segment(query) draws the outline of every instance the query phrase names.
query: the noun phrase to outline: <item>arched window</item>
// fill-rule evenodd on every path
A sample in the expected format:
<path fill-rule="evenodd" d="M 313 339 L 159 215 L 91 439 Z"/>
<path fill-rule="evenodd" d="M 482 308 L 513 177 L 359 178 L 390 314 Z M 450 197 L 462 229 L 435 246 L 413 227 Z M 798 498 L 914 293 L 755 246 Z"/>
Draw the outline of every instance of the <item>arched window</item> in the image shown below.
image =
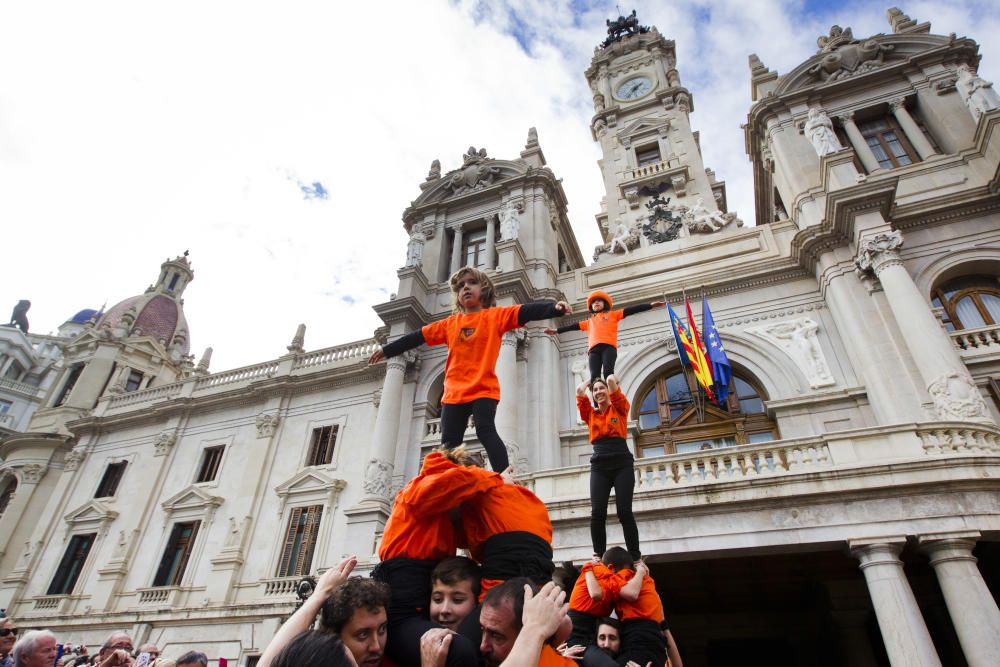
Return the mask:
<path fill-rule="evenodd" d="M 943 310 L 943 321 L 948 331 L 986 327 L 1000 324 L 1000 282 L 996 277 L 979 275 L 959 278 L 948 282 L 934 289 L 932 293 L 932 302 L 935 307 Z"/>
<path fill-rule="evenodd" d="M 697 394 L 694 377 L 675 367 L 657 378 L 641 392 L 638 410 L 639 435 L 637 444 L 638 456 L 654 456 L 770 441 L 779 438 L 777 426 L 764 411 L 765 394 L 754 381 L 735 374 L 730 383 L 730 392 L 724 405 L 720 407 L 709 401 L 696 401 Z"/>

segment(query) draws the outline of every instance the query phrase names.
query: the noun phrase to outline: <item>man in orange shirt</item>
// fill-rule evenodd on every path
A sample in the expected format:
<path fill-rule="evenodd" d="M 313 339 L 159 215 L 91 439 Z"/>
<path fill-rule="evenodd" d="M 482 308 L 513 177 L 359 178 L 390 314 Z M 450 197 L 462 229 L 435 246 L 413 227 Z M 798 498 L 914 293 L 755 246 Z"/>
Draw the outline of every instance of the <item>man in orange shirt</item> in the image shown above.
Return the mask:
<path fill-rule="evenodd" d="M 536 632 L 536 626 L 524 631 L 525 609 L 531 604 L 526 599 L 526 588 L 536 595 L 543 597 L 557 590 L 552 581 L 539 589 L 531 584 L 529 578 L 518 577 L 506 581 L 490 589 L 483 600 L 480 619 L 482 630 L 480 649 L 486 667 L 497 667 L 502 663 L 520 666 L 533 663 L 540 667 L 565 667 L 576 666 L 576 662 L 559 654 L 544 638 L 559 625 L 551 618 L 543 636 L 533 637 L 541 643 L 540 655 L 537 646 L 533 646 L 532 656 L 514 655 L 515 647 L 520 641 L 522 632 Z M 557 614 L 548 613 L 548 617 L 555 617 L 564 612 L 562 601 L 564 594 L 559 593 L 558 604 L 561 609 Z M 539 655 L 535 664 L 533 655 Z"/>
<path fill-rule="evenodd" d="M 472 498 L 512 481 L 508 472 L 506 477 L 475 466 L 471 457 L 461 447 L 450 450 L 436 450 L 425 457 L 420 473 L 399 491 L 385 527 L 379 550 L 380 563 L 372 573 L 372 577 L 389 585 L 391 592 L 391 601 L 388 607 L 388 640 L 385 654 L 400 667 L 420 666 L 420 638 L 427 631 L 440 626 L 429 619 L 429 605 L 432 592 L 431 573 L 440 560 L 454 555 L 457 545 L 455 530 L 449 512 Z M 475 644 L 464 636 L 452 637 L 447 664 L 451 667 L 462 667 L 476 662 Z"/>
<path fill-rule="evenodd" d="M 442 446 L 453 447 L 462 444 L 470 414 L 474 417 L 477 436 L 485 448 L 493 471 L 503 471 L 510 465 L 506 448 L 496 430 L 494 420 L 500 396 L 499 382 L 495 370 L 503 334 L 534 320 L 542 320 L 573 313 L 567 302 L 540 302 L 496 308 L 495 289 L 488 275 L 473 267 L 464 267 L 451 276 L 449 281 L 455 298 L 454 314 L 445 319 L 431 323 L 384 346 L 370 356 L 370 364 L 398 355 L 425 343 L 432 346 L 446 343 L 449 349 L 445 368 L 444 393 L 442 399 L 441 428 Z"/>
<path fill-rule="evenodd" d="M 621 651 L 618 658 L 618 664 L 623 667 L 630 661 L 643 665 L 651 663 L 655 666 L 667 664 L 666 640 L 659 626 L 664 620 L 662 604 L 654 582 L 644 562 L 640 561 L 636 565 L 636 572 L 633 580 L 638 579 L 640 583 L 639 594 L 633 602 L 620 598 L 616 610 L 616 614 L 622 624 L 621 643 Z"/>

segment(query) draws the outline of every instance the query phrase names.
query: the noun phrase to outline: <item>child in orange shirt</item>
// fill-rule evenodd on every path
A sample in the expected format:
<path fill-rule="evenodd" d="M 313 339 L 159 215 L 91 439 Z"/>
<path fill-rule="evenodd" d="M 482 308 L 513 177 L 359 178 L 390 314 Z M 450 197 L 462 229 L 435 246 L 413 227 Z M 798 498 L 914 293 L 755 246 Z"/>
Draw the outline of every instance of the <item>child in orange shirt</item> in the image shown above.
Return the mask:
<path fill-rule="evenodd" d="M 620 597 L 615 613 L 622 624 L 621 649 L 618 658 L 618 664 L 623 667 L 632 661 L 642 665 L 664 665 L 667 661 L 667 640 L 659 627 L 664 619 L 662 603 L 654 583 L 644 562 L 640 561 L 636 564 L 635 575 L 629 583 L 639 580 L 639 593 L 635 600 L 629 601 Z"/>
<path fill-rule="evenodd" d="M 491 466 L 498 473 L 510 466 L 506 448 L 495 427 L 494 420 L 500 393 L 499 381 L 494 371 L 504 333 L 522 326 L 529 321 L 542 320 L 573 313 L 571 308 L 565 301 L 553 302 L 548 301 L 495 308 L 495 289 L 490 279 L 483 271 L 465 266 L 450 277 L 450 283 L 454 296 L 454 314 L 445 319 L 431 323 L 380 348 L 369 359 L 370 364 L 401 354 L 424 343 L 431 345 L 447 344 L 449 351 L 446 363 L 441 418 L 441 442 L 446 448 L 461 445 L 470 414 L 474 417 L 477 436 L 487 452 Z"/>
<path fill-rule="evenodd" d="M 546 329 L 545 333 L 552 335 L 575 330 L 582 330 L 588 332 L 588 355 L 591 381 L 603 377 L 607 378 L 614 374 L 614 368 L 617 357 L 617 340 L 618 322 L 626 316 L 665 306 L 664 301 L 656 301 L 646 304 L 639 304 L 618 310 L 612 310 L 612 298 L 606 291 L 597 290 L 588 295 L 587 306 L 591 315 L 588 320 L 554 329 Z"/>

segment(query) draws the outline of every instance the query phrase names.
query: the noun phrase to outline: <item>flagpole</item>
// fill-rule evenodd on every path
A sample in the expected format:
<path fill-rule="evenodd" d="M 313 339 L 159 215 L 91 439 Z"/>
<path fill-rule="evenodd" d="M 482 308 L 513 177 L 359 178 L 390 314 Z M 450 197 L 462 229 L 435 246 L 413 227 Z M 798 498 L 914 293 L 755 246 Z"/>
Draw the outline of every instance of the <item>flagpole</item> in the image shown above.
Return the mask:
<path fill-rule="evenodd" d="M 694 395 L 694 403 L 699 417 L 699 421 L 704 422 L 704 411 L 705 395 L 701 386 L 696 376 L 693 383 L 695 388 Z M 688 303 L 686 293 L 686 288 L 682 287 L 682 296 L 686 309 Z M 685 377 L 690 388 L 691 382 L 691 378 L 688 377 L 685 370 Z M 690 373 L 694 376 L 694 369 L 692 368 Z"/>

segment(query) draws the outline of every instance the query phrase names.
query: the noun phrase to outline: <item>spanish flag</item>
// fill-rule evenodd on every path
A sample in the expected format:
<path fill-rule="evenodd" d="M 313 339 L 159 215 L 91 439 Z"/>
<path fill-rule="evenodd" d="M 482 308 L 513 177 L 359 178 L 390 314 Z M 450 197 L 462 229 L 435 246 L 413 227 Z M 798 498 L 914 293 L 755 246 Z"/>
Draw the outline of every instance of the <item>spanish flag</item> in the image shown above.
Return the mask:
<path fill-rule="evenodd" d="M 689 365 L 692 369 L 698 382 L 703 388 L 706 394 L 711 400 L 715 400 L 711 387 L 713 383 L 710 368 L 703 350 L 696 340 L 696 332 L 693 336 L 689 327 L 684 324 L 668 304 L 668 310 L 674 335 L 678 345 L 678 354 L 682 363 Z M 693 323 L 693 319 L 690 314 L 690 308 L 688 304 L 689 322 Z"/>

